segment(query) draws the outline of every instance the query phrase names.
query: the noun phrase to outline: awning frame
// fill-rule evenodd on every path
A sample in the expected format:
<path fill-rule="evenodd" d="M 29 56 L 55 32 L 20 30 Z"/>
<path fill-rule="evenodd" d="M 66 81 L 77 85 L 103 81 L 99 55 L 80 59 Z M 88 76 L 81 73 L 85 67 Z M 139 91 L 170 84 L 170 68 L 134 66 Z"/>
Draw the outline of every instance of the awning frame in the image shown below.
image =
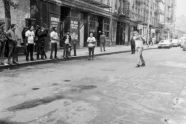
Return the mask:
<path fill-rule="evenodd" d="M 112 7 L 110 6 L 105 4 L 94 0 L 81 0 L 90 4 L 92 4 L 99 7 L 103 8 L 107 8 L 108 9 Z"/>

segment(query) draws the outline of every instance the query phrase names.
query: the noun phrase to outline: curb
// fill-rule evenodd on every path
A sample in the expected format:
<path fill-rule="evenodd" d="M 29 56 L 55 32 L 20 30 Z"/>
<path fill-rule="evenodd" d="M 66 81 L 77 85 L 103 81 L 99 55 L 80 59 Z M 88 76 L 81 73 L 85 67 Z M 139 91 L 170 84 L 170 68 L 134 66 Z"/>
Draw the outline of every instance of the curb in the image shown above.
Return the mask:
<path fill-rule="evenodd" d="M 41 60 L 30 62 L 25 62 L 15 65 L 0 66 L 0 71 L 6 69 L 16 69 L 21 67 L 32 66 L 41 64 L 56 63 L 58 62 L 69 61 L 69 60 L 65 60 L 62 58 L 55 60 L 46 59 L 48 60 Z M 132 51 L 130 50 L 126 50 L 124 51 L 118 51 L 114 52 L 104 53 L 95 54 L 95 56 L 103 56 L 116 54 L 127 53 Z M 74 60 L 86 59 L 88 58 L 87 55 L 83 55 L 81 56 L 71 57 L 70 60 Z M 145 50 L 151 50 L 156 49 L 158 48 L 145 48 Z"/>

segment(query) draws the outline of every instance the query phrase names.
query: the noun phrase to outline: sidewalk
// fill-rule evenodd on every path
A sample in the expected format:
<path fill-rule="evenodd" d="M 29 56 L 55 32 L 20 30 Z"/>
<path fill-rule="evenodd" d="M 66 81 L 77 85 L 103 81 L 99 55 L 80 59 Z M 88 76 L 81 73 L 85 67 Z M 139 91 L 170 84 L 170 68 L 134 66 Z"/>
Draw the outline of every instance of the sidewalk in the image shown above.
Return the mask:
<path fill-rule="evenodd" d="M 17 65 L 10 65 L 6 66 L 4 65 L 0 65 L 0 69 L 11 69 L 13 68 L 26 66 L 40 64 L 51 63 L 59 61 L 65 61 L 62 56 L 63 56 L 63 50 L 58 50 L 58 58 L 60 59 L 56 60 L 51 60 L 49 59 L 50 55 L 50 51 L 47 52 L 47 55 L 48 59 L 44 60 L 31 61 L 27 62 L 25 58 L 27 57 L 23 56 L 19 56 L 19 64 Z M 106 51 L 104 52 L 100 52 L 100 48 L 98 47 L 95 48 L 95 56 L 99 56 L 106 55 L 116 54 L 128 52 L 131 52 L 131 50 L 130 46 L 114 46 L 110 47 L 106 47 Z M 73 51 L 72 49 L 71 55 L 72 55 L 70 59 L 71 60 L 75 60 L 87 58 L 88 60 L 88 48 L 85 48 L 81 49 L 77 49 L 77 56 L 73 56 Z M 154 49 L 158 48 L 157 47 L 156 45 L 152 46 L 148 46 L 150 47 L 145 46 L 145 50 Z M 35 56 L 34 56 L 35 58 L 37 57 Z"/>

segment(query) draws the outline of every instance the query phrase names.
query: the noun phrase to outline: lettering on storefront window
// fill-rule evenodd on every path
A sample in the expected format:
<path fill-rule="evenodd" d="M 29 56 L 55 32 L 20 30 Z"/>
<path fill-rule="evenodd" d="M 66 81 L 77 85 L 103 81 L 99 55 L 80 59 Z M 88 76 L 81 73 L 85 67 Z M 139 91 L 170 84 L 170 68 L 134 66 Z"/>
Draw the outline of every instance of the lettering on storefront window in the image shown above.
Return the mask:
<path fill-rule="evenodd" d="M 78 32 L 79 22 L 75 20 L 71 20 L 71 36 L 72 40 L 78 40 Z"/>

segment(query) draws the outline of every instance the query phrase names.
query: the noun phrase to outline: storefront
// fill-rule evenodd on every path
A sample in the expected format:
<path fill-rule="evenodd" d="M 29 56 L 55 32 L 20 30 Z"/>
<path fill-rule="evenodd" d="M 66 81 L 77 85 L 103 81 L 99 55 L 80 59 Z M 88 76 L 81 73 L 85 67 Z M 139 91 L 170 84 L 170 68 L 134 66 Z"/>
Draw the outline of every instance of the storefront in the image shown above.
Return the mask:
<path fill-rule="evenodd" d="M 128 18 L 124 16 L 120 16 L 122 17 L 119 17 L 119 21 L 117 27 L 117 39 L 116 44 L 119 45 L 128 45 L 130 42 L 130 38 L 131 34 L 130 31 L 131 33 L 130 29 L 131 30 L 130 26 L 130 22 Z"/>
<path fill-rule="evenodd" d="M 77 47 L 82 48 L 82 47 L 86 47 L 87 45 L 86 39 L 88 38 L 90 32 L 92 32 L 96 38 L 98 42 L 98 46 L 100 45 L 99 40 L 100 32 L 105 32 L 107 38 L 110 38 L 110 15 L 109 11 L 104 10 L 107 9 L 109 10 L 109 6 L 99 2 L 97 2 L 94 0 L 84 0 L 76 2 L 68 1 L 65 0 L 60 3 L 60 0 L 56 4 L 56 0 L 50 0 L 52 1 L 47 0 L 43 1 L 43 0 L 36 1 L 38 0 L 33 0 L 31 3 L 31 13 L 32 11 L 31 18 L 37 19 L 36 24 L 41 25 L 45 24 L 49 29 L 54 26 L 57 27 L 61 40 L 67 32 L 70 32 L 72 36 L 73 39 L 76 40 Z M 63 39 L 60 42 L 60 46 L 62 47 L 64 43 Z"/>

